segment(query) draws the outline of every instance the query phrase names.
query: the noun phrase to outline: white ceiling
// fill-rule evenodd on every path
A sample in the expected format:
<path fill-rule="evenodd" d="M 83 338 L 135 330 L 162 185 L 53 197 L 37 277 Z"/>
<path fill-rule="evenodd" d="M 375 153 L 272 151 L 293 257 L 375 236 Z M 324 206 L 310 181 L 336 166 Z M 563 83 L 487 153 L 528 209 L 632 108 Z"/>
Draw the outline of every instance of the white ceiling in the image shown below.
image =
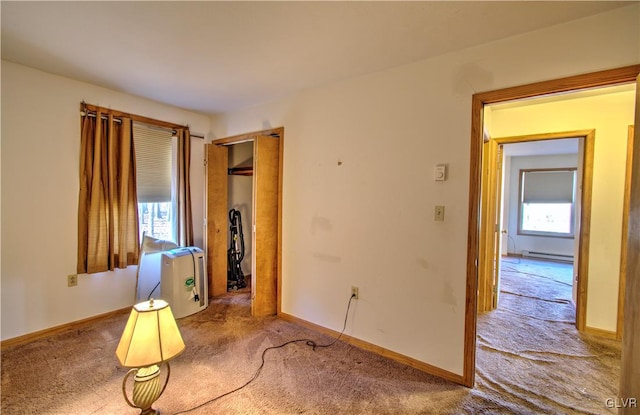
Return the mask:
<path fill-rule="evenodd" d="M 561 139 L 537 141 L 529 142 L 515 143 L 504 145 L 504 156 L 536 156 L 545 155 L 568 154 L 578 154 L 578 138 L 567 138 L 565 139 Z"/>
<path fill-rule="evenodd" d="M 179 2 L 56 2 L 17 2 L 1 1 L 1 55 L 4 59 L 52 73 L 140 96 L 187 109 L 208 113 L 218 113 L 259 104 L 292 94 L 300 90 L 380 70 L 576 19 L 634 3 L 610 1 L 555 1 L 387 2 Z"/>

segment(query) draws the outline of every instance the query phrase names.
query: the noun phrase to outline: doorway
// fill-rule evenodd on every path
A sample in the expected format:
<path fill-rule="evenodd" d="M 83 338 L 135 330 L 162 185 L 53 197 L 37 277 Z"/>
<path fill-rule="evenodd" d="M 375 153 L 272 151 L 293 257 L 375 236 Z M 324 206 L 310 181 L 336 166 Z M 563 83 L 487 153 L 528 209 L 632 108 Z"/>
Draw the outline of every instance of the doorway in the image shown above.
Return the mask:
<path fill-rule="evenodd" d="M 481 256 L 482 236 L 479 231 L 481 204 L 481 195 L 480 191 L 481 179 L 482 146 L 484 133 L 483 124 L 483 114 L 484 106 L 489 104 L 590 88 L 634 82 L 640 71 L 640 64 L 627 67 L 576 76 L 566 78 L 475 94 L 472 101 L 472 115 L 469 200 L 468 244 L 465 322 L 463 384 L 469 387 L 473 387 L 475 380 L 476 356 L 476 329 L 478 302 L 478 272 L 484 258 Z"/>
<path fill-rule="evenodd" d="M 227 293 L 229 234 L 229 207 L 236 203 L 248 205 L 245 213 L 250 212 L 248 217 L 242 219 L 244 224 L 244 238 L 248 241 L 251 248 L 250 287 L 251 312 L 253 316 L 262 316 L 278 314 L 280 308 L 282 187 L 282 157 L 284 134 L 282 127 L 215 140 L 206 146 L 206 165 L 207 191 L 206 204 L 207 218 L 206 245 L 210 295 L 215 297 Z M 230 185 L 229 176 L 235 173 L 251 177 L 251 194 L 250 201 L 246 197 L 230 201 Z M 235 163 L 235 156 L 231 161 L 228 154 L 236 152 L 240 153 L 239 158 L 245 158 L 237 165 L 230 165 L 230 161 Z M 248 148 L 251 158 L 244 153 Z"/>
<path fill-rule="evenodd" d="M 483 146 L 480 234 L 480 266 L 478 270 L 478 312 L 487 312 L 497 308 L 499 300 L 502 255 L 509 252 L 509 238 L 512 242 L 511 253 L 522 256 L 532 256 L 541 258 L 564 259 L 573 257 L 572 299 L 576 307 L 575 325 L 578 330 L 584 330 L 586 310 L 586 290 L 588 278 L 589 247 L 595 130 L 586 130 L 508 137 L 491 138 Z M 547 203 L 534 203 L 542 201 L 565 202 L 557 205 L 570 205 L 568 229 L 554 232 L 549 229 L 527 229 L 523 221 L 526 206 L 555 205 Z M 504 196 L 506 188 L 509 195 L 508 201 Z M 530 187 L 525 188 L 525 177 Z M 554 158 L 550 158 L 553 153 L 558 155 Z M 506 250 L 503 242 L 506 236 Z M 510 168 L 504 169 L 506 163 Z"/>
<path fill-rule="evenodd" d="M 229 249 L 227 253 L 228 268 L 227 285 L 227 291 L 238 293 L 251 293 L 251 281 L 254 265 L 252 229 L 253 221 L 253 165 L 254 141 L 249 141 L 228 146 L 228 202 L 227 209 L 229 216 Z"/>

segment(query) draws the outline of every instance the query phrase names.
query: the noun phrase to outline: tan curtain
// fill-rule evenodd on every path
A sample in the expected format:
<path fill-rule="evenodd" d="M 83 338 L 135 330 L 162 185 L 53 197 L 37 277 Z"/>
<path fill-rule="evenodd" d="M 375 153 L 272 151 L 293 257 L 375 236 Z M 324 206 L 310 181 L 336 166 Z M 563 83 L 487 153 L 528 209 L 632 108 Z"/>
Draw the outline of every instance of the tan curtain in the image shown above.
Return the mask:
<path fill-rule="evenodd" d="M 80 183 L 78 218 L 78 273 L 96 273 L 137 264 L 139 252 L 138 216 L 135 174 L 135 159 L 132 135 L 132 123 L 130 118 L 119 117 L 120 122 L 116 122 L 112 115 L 98 111 L 95 117 L 87 115 L 82 116 L 81 123 Z"/>
<path fill-rule="evenodd" d="M 188 128 L 176 129 L 177 145 L 177 149 L 176 196 L 176 228 L 177 243 L 181 246 L 193 246 L 194 242 L 193 235 L 193 226 L 191 202 L 190 187 L 190 169 L 191 145 L 190 132 Z"/>

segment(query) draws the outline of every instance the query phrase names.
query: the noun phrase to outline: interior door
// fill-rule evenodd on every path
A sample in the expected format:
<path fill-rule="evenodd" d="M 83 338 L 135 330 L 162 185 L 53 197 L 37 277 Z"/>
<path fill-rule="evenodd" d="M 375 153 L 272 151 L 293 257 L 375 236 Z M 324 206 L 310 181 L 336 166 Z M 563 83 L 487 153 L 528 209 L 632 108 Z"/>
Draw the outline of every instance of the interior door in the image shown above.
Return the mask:
<path fill-rule="evenodd" d="M 633 148 L 631 154 L 631 177 L 627 237 L 625 298 L 624 303 L 624 328 L 622 342 L 622 354 L 619 398 L 627 399 L 633 398 L 635 403 L 640 394 L 640 304 L 637 300 L 640 296 L 640 127 L 640 74 L 636 79 L 636 101 L 633 142 Z M 637 405 L 626 405 L 619 409 L 619 414 L 624 415 L 637 413 Z"/>
<path fill-rule="evenodd" d="M 278 184 L 279 168 L 279 139 L 268 136 L 257 136 L 254 141 L 254 166 L 253 225 L 252 234 L 254 250 L 254 260 L 252 264 L 252 316 L 274 315 L 277 311 L 277 290 L 278 208 L 279 188 Z"/>
<path fill-rule="evenodd" d="M 640 123 L 640 74 L 636 78 L 636 105 L 633 138 L 633 150 L 631 154 L 631 185 L 629 191 L 629 210 L 627 234 L 626 271 L 624 310 L 624 329 L 622 337 L 622 359 L 620 377 L 620 399 L 637 398 L 640 394 L 640 304 L 637 300 L 640 295 L 640 128 L 637 127 Z M 636 413 L 638 409 L 629 405 L 618 410 L 621 415 Z"/>
<path fill-rule="evenodd" d="M 492 309 L 497 308 L 499 300 L 500 290 L 500 270 L 502 250 L 502 198 L 503 194 L 502 190 L 503 172 L 503 155 L 504 145 L 495 146 L 496 155 L 495 160 L 495 193 L 494 210 L 495 214 L 494 218 L 493 235 L 494 239 L 493 244 L 493 260 L 492 279 L 493 283 L 492 288 L 493 293 L 492 300 Z"/>
<path fill-rule="evenodd" d="M 481 208 L 481 235 L 479 256 L 478 279 L 478 312 L 490 311 L 496 308 L 498 299 L 497 294 L 499 290 L 499 271 L 501 238 L 500 227 L 499 209 L 501 197 L 501 174 L 502 152 L 501 148 L 494 139 L 483 143 L 482 170 Z"/>
<path fill-rule="evenodd" d="M 227 258 L 226 254 L 228 245 L 228 166 L 228 149 L 224 145 L 206 144 L 206 218 L 206 245 L 207 271 L 209 287 L 209 296 L 218 296 L 227 292 Z"/>
<path fill-rule="evenodd" d="M 490 142 L 487 141 L 482 144 L 481 172 L 480 209 L 478 255 L 477 263 L 478 281 L 478 297 L 477 312 L 485 312 L 490 310 L 491 298 L 490 294 L 491 290 L 490 277 L 485 262 L 486 258 L 487 244 L 486 245 L 488 227 L 486 226 L 487 220 L 487 206 L 488 174 L 488 168 L 490 151 L 489 150 Z"/>
<path fill-rule="evenodd" d="M 626 286 L 626 265 L 628 250 L 628 220 L 631 191 L 631 182 L 634 139 L 634 125 L 629 125 L 628 130 L 627 155 L 625 175 L 625 182 L 623 208 L 623 221 L 622 228 L 621 251 L 619 290 L 617 324 L 617 333 L 616 337 L 618 340 L 622 339 L 624 320 L 624 301 Z"/>

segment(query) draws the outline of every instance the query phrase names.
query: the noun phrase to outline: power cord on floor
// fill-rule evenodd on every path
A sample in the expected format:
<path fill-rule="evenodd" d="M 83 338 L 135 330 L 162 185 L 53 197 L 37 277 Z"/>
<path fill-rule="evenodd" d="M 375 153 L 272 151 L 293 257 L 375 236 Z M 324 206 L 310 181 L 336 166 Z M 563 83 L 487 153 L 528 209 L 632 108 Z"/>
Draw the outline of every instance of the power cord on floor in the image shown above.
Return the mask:
<path fill-rule="evenodd" d="M 516 244 L 515 240 L 511 235 L 507 234 L 508 240 L 512 241 L 513 245 L 513 252 L 516 256 L 517 255 L 517 251 Z M 520 262 L 520 258 L 516 257 L 516 261 L 518 262 L 509 261 L 505 261 L 505 262 L 510 263 L 514 263 L 519 264 Z M 507 250 L 508 252 L 508 247 Z"/>
<path fill-rule="evenodd" d="M 198 409 L 243 389 L 257 379 L 265 364 L 265 359 L 266 353 L 270 350 L 283 348 L 290 344 L 303 342 L 314 351 L 318 348 L 327 348 L 334 345 L 341 337 L 346 329 L 349 311 L 352 300 L 357 296 L 353 293 L 349 299 L 342 330 L 338 336 L 332 341 L 326 344 L 319 344 L 315 341 L 310 339 L 299 339 L 291 340 L 276 346 L 267 347 L 262 351 L 261 358 L 261 363 L 260 365 L 252 377 L 245 383 L 239 387 L 209 400 L 192 408 L 175 413 L 174 415 L 184 414 Z"/>

